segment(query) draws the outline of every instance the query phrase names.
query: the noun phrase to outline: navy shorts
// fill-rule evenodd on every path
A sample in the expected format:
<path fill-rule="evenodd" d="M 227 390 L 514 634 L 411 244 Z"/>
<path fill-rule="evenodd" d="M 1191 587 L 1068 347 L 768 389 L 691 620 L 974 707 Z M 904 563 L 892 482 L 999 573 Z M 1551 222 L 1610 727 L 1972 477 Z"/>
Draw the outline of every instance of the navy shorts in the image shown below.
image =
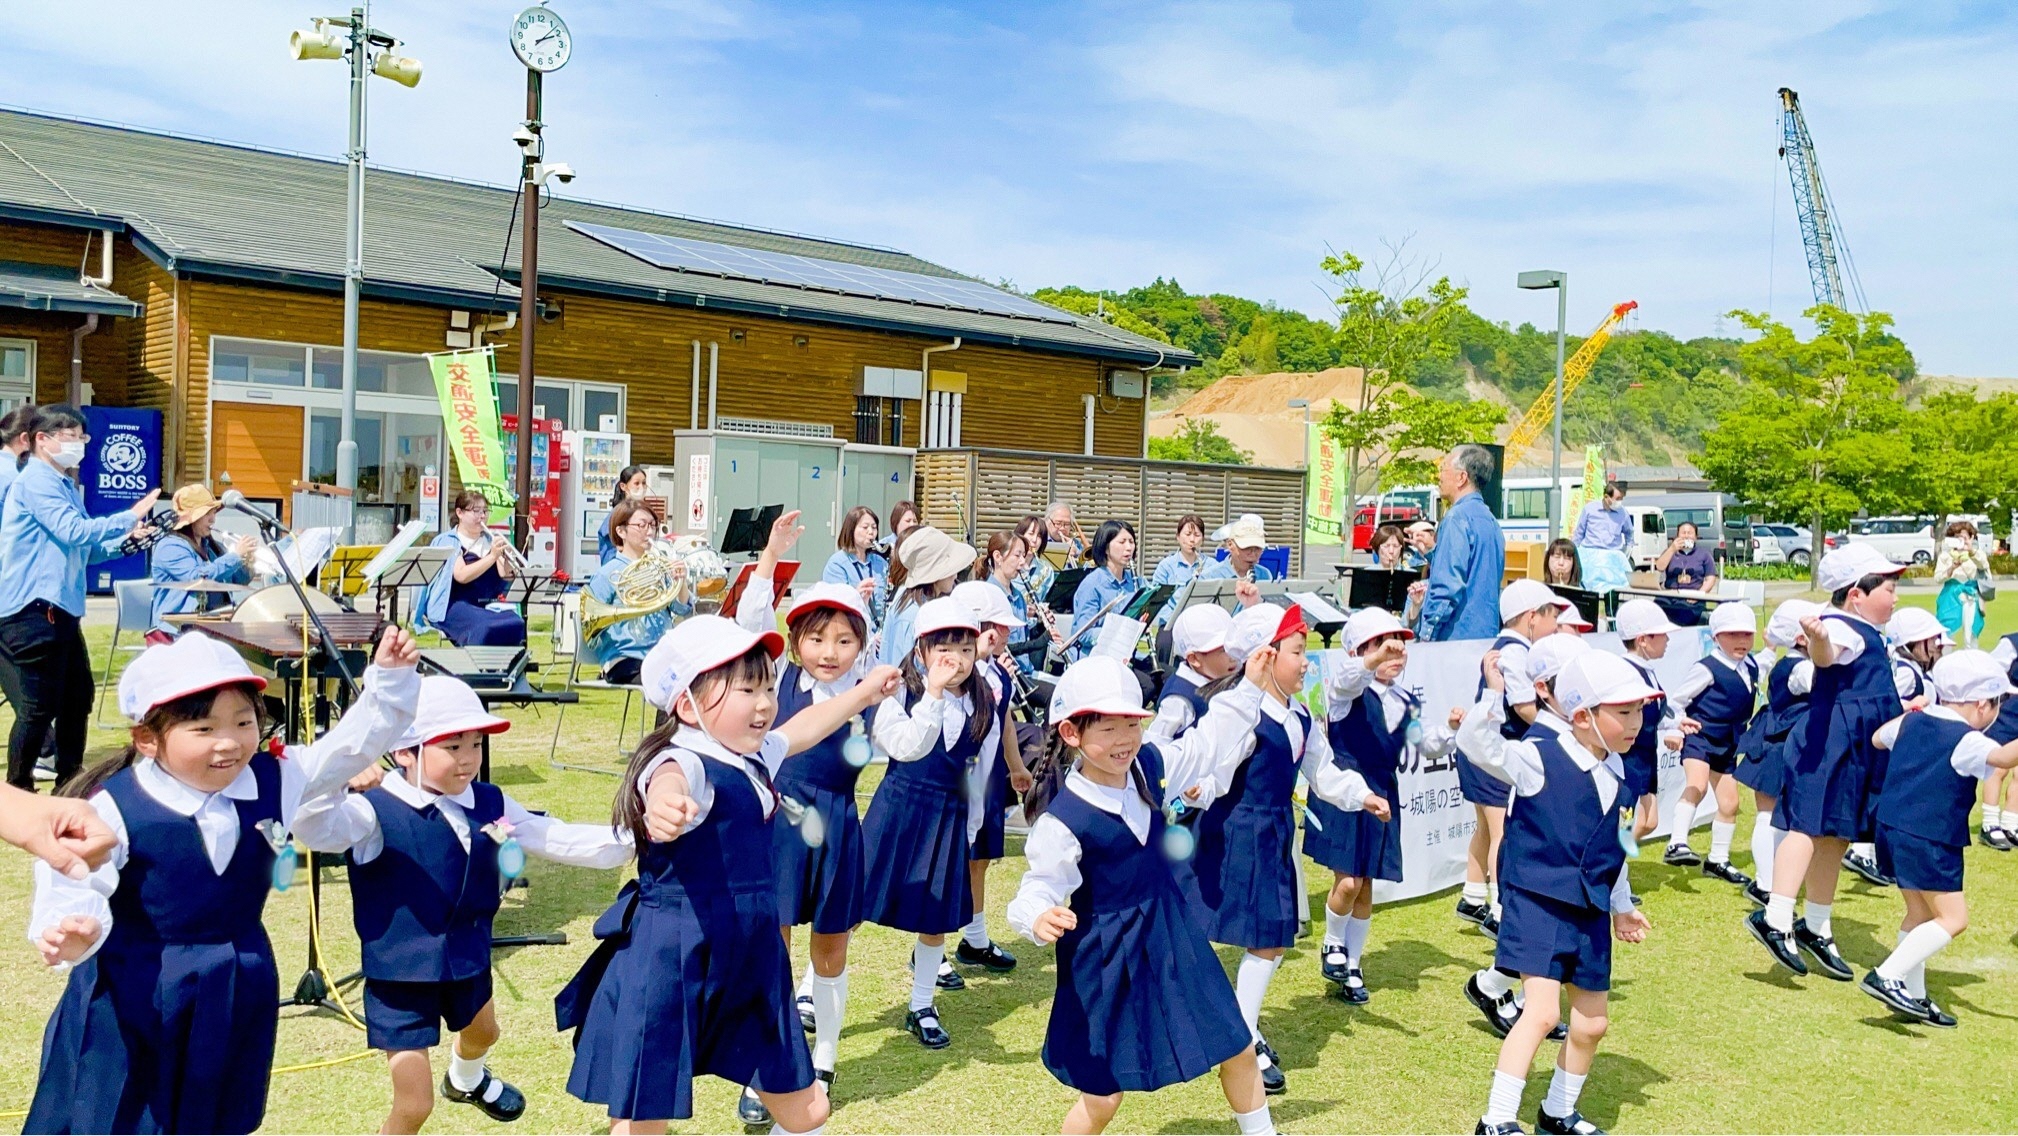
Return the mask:
<path fill-rule="evenodd" d="M 1500 896 L 1502 907 L 1500 931 L 1493 964 L 1500 969 L 1526 976 L 1545 977 L 1590 991 L 1606 991 L 1610 988 L 1612 947 L 1610 913 L 1566 903 L 1514 887 L 1503 887 Z"/>
<path fill-rule="evenodd" d="M 368 1047 L 388 1051 L 427 1049 L 439 1044 L 444 1020 L 452 1033 L 465 1029 L 492 998 L 492 974 L 488 969 L 469 979 L 432 982 L 403 982 L 367 978 L 364 983 L 364 1003 Z"/>
<path fill-rule="evenodd" d="M 1927 839 L 1881 823 L 1876 832 L 1876 853 L 1880 870 L 1894 877 L 1899 888 L 1940 893 L 1958 893 L 1963 891 L 1964 857 L 1962 848 Z"/>
<path fill-rule="evenodd" d="M 1721 748 L 1706 740 L 1699 734 L 1685 736 L 1680 758 L 1684 761 L 1694 760 L 1704 762 L 1713 773 L 1730 774 L 1737 764 L 1736 743 Z"/>

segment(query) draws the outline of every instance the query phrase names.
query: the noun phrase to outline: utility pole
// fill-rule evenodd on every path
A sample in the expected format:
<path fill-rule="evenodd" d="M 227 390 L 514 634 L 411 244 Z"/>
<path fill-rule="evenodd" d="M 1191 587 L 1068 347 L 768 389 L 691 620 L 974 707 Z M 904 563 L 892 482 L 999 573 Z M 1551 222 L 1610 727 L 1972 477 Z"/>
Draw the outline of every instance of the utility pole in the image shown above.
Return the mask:
<path fill-rule="evenodd" d="M 513 539 L 523 549 L 530 536 L 530 505 L 532 494 L 532 442 L 535 389 L 535 342 L 537 325 L 537 289 L 540 186 L 536 171 L 542 155 L 538 146 L 525 151 L 520 191 L 523 214 L 521 224 L 520 318 L 521 340 L 517 390 L 518 429 L 515 433 L 516 463 L 514 491 L 516 499 L 513 515 Z M 527 67 L 526 128 L 537 137 L 541 129 L 542 71 Z"/>

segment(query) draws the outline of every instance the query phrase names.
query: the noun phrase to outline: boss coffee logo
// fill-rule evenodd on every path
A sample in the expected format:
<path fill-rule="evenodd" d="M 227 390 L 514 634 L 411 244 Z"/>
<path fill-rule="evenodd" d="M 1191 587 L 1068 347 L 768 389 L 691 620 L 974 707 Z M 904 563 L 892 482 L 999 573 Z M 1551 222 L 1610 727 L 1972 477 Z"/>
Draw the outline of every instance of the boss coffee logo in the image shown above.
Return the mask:
<path fill-rule="evenodd" d="M 116 430 L 108 435 L 102 443 L 99 458 L 98 488 L 101 492 L 110 491 L 145 492 L 149 487 L 144 473 L 146 466 L 146 441 L 141 436 L 128 430 Z"/>

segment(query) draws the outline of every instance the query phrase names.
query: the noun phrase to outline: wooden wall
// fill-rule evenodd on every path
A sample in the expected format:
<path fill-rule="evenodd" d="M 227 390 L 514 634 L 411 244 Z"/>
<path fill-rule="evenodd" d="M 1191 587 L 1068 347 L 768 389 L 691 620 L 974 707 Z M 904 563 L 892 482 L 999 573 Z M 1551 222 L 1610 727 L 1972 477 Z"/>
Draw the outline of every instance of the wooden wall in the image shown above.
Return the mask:
<path fill-rule="evenodd" d="M 71 335 L 87 317 L 77 313 L 36 311 L 0 307 L 0 338 L 30 339 L 36 343 L 36 403 L 60 402 L 66 398 L 71 359 Z M 75 270 L 85 263 L 87 235 L 91 242 L 90 269 L 98 269 L 97 235 L 78 230 L 0 222 L 0 260 L 57 266 Z M 83 380 L 93 386 L 97 402 L 112 405 L 128 405 L 129 338 L 135 332 L 134 321 L 101 316 L 98 330 L 84 340 Z M 122 277 L 124 259 L 115 252 L 114 290 L 132 296 Z"/>

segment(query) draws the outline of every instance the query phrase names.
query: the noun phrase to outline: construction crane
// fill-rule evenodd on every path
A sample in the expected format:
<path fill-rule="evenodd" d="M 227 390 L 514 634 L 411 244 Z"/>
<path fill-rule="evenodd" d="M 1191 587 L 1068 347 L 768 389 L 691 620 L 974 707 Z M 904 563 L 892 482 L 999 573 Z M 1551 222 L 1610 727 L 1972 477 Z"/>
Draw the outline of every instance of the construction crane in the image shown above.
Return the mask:
<path fill-rule="evenodd" d="M 1636 301 L 1627 301 L 1616 306 L 1564 365 L 1562 395 L 1565 404 L 1590 371 L 1617 326 L 1638 306 Z M 1504 446 L 1503 467 L 1509 469 L 1515 466 L 1552 422 L 1555 409 L 1555 391 L 1552 383 L 1528 409 L 1507 439 Z"/>
<path fill-rule="evenodd" d="M 1782 143 L 1778 154 L 1786 161 L 1812 285 L 1815 302 L 1852 310 L 1852 292 L 1845 289 L 1846 274 L 1854 294 L 1855 310 L 1866 310 L 1864 296 L 1808 129 L 1795 90 L 1783 87 L 1778 90 L 1782 111 Z"/>

